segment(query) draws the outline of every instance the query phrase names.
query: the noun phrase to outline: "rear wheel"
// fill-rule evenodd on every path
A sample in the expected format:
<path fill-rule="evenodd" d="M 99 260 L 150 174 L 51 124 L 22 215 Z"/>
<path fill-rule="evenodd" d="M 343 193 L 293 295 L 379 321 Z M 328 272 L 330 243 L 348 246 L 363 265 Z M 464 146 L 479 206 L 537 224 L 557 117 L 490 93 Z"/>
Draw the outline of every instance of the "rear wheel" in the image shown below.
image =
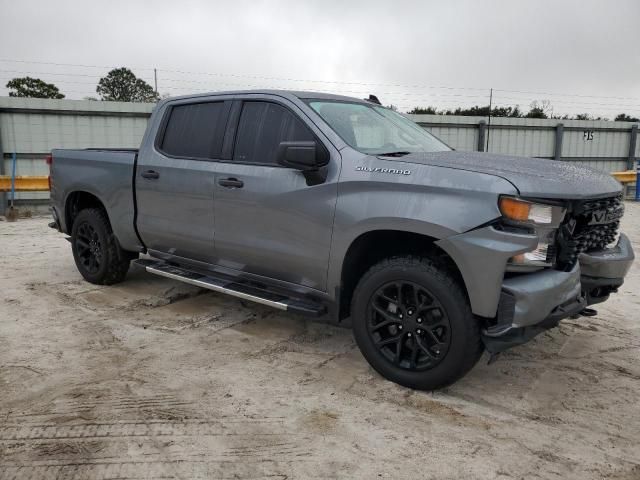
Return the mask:
<path fill-rule="evenodd" d="M 461 287 L 446 269 L 425 258 L 409 257 L 398 257 L 384 260 L 373 266 L 361 279 L 354 293 L 352 305 L 352 317 L 355 339 L 368 362 L 385 378 L 407 387 L 430 390 L 445 386 L 459 379 L 473 367 L 481 355 L 483 350 L 478 323 L 471 312 L 466 296 Z"/>
<path fill-rule="evenodd" d="M 82 276 L 90 283 L 108 285 L 118 283 L 124 280 L 131 261 L 135 254 L 121 249 L 113 232 L 107 217 L 103 210 L 95 208 L 90 208 L 81 211 L 74 220 L 71 237 L 73 255 L 77 267 Z"/>

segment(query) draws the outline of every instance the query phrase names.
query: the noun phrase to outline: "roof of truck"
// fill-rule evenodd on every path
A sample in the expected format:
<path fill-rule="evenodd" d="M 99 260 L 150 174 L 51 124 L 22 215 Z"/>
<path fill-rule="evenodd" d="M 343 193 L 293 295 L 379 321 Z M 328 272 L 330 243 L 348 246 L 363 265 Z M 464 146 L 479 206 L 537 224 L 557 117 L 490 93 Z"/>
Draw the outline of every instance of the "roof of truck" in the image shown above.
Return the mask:
<path fill-rule="evenodd" d="M 258 94 L 266 94 L 277 95 L 285 97 L 296 97 L 300 99 L 315 99 L 336 100 L 369 103 L 367 100 L 353 97 L 338 95 L 329 93 L 288 90 L 265 89 L 255 89 L 251 90 L 217 91 L 203 93 L 193 94 L 171 97 L 168 100 L 184 99 L 198 97 L 218 95 Z"/>

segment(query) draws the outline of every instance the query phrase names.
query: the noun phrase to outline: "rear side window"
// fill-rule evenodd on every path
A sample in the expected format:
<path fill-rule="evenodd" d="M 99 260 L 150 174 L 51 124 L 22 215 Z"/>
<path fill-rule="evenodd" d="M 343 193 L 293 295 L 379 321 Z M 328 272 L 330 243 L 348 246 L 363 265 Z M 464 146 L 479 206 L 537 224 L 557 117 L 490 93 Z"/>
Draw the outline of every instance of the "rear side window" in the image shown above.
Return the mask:
<path fill-rule="evenodd" d="M 168 155 L 180 157 L 202 158 L 206 159 L 219 157 L 221 151 L 224 132 L 230 102 L 209 102 L 175 106 L 171 108 L 161 145 L 161 150 Z"/>
<path fill-rule="evenodd" d="M 261 102 L 244 102 L 239 124 L 234 153 L 234 161 L 262 164 L 276 164 L 276 154 L 279 144 L 284 141 L 314 141 L 315 137 L 311 130 L 297 117 L 287 109 L 275 103 Z"/>

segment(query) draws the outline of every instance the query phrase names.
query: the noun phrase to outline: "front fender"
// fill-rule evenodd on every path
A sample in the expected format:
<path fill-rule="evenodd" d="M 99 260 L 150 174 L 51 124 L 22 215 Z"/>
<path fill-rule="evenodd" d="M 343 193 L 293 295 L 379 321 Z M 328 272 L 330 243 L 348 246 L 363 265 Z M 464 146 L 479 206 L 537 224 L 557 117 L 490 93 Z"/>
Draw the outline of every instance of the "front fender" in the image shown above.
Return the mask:
<path fill-rule="evenodd" d="M 473 313 L 485 317 L 492 317 L 496 315 L 507 261 L 515 255 L 535 249 L 538 242 L 538 235 L 518 234 L 497 230 L 492 225 L 446 238 L 436 242 L 455 262 L 463 277 Z"/>
<path fill-rule="evenodd" d="M 381 230 L 392 230 L 418 234 L 438 240 L 453 237 L 494 220 L 501 215 L 498 208 L 498 199 L 501 194 L 517 194 L 511 183 L 495 176 L 455 169 L 412 164 L 395 161 L 357 157 L 345 155 L 339 187 L 327 281 L 327 292 L 333 299 L 341 285 L 344 261 L 350 246 L 361 234 Z M 355 169 L 361 166 L 373 166 L 391 169 L 406 168 L 411 174 L 397 175 Z M 400 252 L 403 246 L 397 246 Z"/>

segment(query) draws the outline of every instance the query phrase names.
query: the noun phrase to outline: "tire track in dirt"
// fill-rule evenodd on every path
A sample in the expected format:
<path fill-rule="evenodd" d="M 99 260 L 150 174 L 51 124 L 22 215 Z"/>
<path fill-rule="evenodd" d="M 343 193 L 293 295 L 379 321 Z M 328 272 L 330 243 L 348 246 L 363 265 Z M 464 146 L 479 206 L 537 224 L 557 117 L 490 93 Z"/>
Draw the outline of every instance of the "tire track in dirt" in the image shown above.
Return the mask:
<path fill-rule="evenodd" d="M 124 396 L 113 396 L 109 398 L 102 398 L 92 397 L 85 399 L 79 398 L 54 398 L 52 402 L 42 406 L 38 411 L 16 412 L 11 412 L 10 417 L 12 421 L 29 422 L 46 422 L 52 419 L 61 419 L 65 421 L 71 418 L 78 418 L 82 419 L 93 418 L 107 412 L 111 415 L 121 416 L 126 414 L 134 415 L 133 420 L 142 416 L 146 418 L 160 417 L 166 419 L 167 414 L 180 419 L 192 417 L 197 409 L 197 405 L 190 401 L 184 400 L 171 395 L 146 396 L 142 397 Z"/>
<path fill-rule="evenodd" d="M 242 463 L 226 460 L 215 461 L 173 460 L 171 461 L 77 462 L 66 464 L 47 464 L 35 466 L 14 466 L 0 469 L 0 480 L 47 480 L 52 479 L 103 480 L 112 479 L 125 480 L 178 478 L 199 479 L 234 479 L 241 478 L 255 480 L 273 480 L 290 478 L 291 467 L 290 463 L 265 460 L 261 461 L 248 461 L 244 459 Z"/>
<path fill-rule="evenodd" d="M 285 428 L 283 418 L 226 418 L 178 422 L 150 421 L 140 421 L 128 422 L 124 421 L 87 423 L 76 425 L 54 425 L 50 424 L 22 425 L 0 427 L 0 442 L 35 440 L 90 439 L 107 438 L 167 436 L 212 436 L 235 435 L 284 435 L 290 433 L 289 429 Z M 261 424 L 269 428 L 270 433 L 259 433 L 254 430 Z"/>
<path fill-rule="evenodd" d="M 245 478 L 263 478 L 259 473 L 266 462 L 286 466 L 312 457 L 311 437 L 296 432 L 286 425 L 284 418 L 223 417 L 215 419 L 181 422 L 145 421 L 131 422 L 105 422 L 75 425 L 40 425 L 0 427 L 0 479 L 9 478 L 121 478 L 223 478 L 233 478 L 233 472 Z M 267 474 L 265 478 L 280 475 L 283 468 L 277 468 Z M 130 457 L 133 451 L 141 461 L 131 462 Z M 242 465 L 240 470 L 228 467 Z"/>

